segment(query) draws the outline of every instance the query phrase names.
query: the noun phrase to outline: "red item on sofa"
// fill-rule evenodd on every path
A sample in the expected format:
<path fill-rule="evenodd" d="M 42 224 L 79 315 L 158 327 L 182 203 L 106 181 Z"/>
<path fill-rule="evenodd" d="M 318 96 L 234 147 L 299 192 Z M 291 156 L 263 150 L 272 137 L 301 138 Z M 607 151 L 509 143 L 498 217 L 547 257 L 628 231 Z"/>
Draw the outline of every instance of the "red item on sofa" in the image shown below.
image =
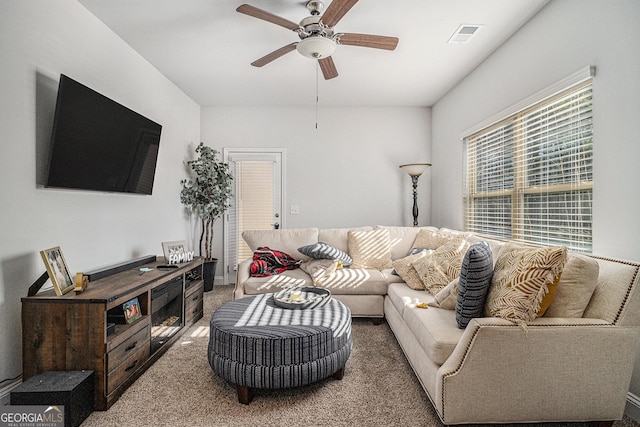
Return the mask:
<path fill-rule="evenodd" d="M 259 247 L 254 253 L 252 262 L 250 268 L 250 277 L 265 277 L 281 273 L 288 270 L 298 268 L 301 261 L 295 259 L 290 255 L 286 253 L 266 247 Z"/>

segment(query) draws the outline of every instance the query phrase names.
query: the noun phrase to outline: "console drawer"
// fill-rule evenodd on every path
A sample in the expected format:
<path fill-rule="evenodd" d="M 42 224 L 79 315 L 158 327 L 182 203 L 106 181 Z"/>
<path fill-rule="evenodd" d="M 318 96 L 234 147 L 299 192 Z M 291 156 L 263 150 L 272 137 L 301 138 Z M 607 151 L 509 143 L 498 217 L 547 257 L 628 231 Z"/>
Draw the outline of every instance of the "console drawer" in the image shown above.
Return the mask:
<path fill-rule="evenodd" d="M 149 349 L 150 345 L 150 329 L 147 323 L 142 328 L 116 347 L 107 354 L 107 372 L 111 372 L 133 353 L 142 348 L 146 348 Z"/>
<path fill-rule="evenodd" d="M 107 396 L 115 390 L 139 369 L 148 359 L 150 352 L 150 347 L 148 343 L 146 345 L 142 346 L 136 350 L 127 358 L 107 375 Z"/>
<path fill-rule="evenodd" d="M 196 321 L 202 317 L 203 307 L 203 299 L 204 289 L 202 284 L 195 291 L 185 298 L 185 324 L 187 325 L 192 323 Z"/>

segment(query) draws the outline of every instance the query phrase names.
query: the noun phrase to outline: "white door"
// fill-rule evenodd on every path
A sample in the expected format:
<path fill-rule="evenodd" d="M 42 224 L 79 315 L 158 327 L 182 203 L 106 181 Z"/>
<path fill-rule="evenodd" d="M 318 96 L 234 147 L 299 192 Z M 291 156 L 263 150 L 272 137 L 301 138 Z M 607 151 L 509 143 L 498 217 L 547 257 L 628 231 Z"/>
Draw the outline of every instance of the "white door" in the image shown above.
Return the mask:
<path fill-rule="evenodd" d="M 235 276 L 238 263 L 252 256 L 252 252 L 241 237 L 243 230 L 254 230 L 280 228 L 284 228 L 283 206 L 284 182 L 283 178 L 284 164 L 284 149 L 246 149 L 231 148 L 223 150 L 224 159 L 229 165 L 234 178 L 234 195 L 231 207 L 224 218 L 224 283 L 235 283 Z"/>

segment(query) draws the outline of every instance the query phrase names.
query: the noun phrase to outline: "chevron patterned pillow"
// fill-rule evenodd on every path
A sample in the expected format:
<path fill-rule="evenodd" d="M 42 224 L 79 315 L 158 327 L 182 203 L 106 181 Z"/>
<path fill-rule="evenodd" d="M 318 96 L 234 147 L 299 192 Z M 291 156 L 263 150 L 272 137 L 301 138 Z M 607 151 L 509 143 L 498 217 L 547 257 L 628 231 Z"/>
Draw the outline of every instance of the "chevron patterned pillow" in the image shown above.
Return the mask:
<path fill-rule="evenodd" d="M 567 248 L 563 246 L 547 248 L 535 248 L 520 246 L 509 242 L 503 248 L 494 268 L 494 274 L 485 306 L 485 315 L 511 320 L 523 327 L 529 322 L 535 319 L 540 307 L 540 303 L 548 290 L 548 286 L 562 273 L 567 257 Z"/>

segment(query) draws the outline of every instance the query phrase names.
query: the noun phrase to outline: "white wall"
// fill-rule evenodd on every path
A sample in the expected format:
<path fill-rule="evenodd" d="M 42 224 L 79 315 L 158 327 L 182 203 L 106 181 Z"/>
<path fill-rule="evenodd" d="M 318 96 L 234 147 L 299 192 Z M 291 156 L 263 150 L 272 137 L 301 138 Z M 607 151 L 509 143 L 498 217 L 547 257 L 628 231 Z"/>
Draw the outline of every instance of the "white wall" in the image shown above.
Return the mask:
<path fill-rule="evenodd" d="M 600 255 L 640 261 L 640 220 L 640 192 L 637 188 L 640 178 L 640 144 L 637 127 L 640 111 L 640 3 L 636 0 L 552 0 L 544 9 L 479 67 L 434 106 L 432 112 L 433 141 L 432 216 L 435 225 L 461 229 L 463 225 L 462 210 L 462 142 L 463 131 L 590 64 L 597 67 L 593 86 L 594 122 L 594 185 L 593 252 Z M 638 365 L 631 389 L 633 393 L 640 396 L 640 369 Z"/>
<path fill-rule="evenodd" d="M 412 225 L 411 179 L 397 167 L 403 163 L 430 162 L 430 108 L 341 108 L 321 107 L 318 113 L 318 128 L 315 127 L 315 108 L 202 108 L 201 128 L 202 140 L 207 144 L 221 151 L 223 147 L 283 147 L 286 151 L 286 210 L 285 214 L 286 228 L 314 227 L 323 228 L 368 225 Z M 428 169 L 419 181 L 420 225 L 430 224 L 430 172 Z M 216 240 L 215 253 L 219 259 L 222 255 L 221 238 Z M 289 205 L 299 205 L 300 215 L 289 215 Z M 219 220 L 217 234 L 222 237 L 222 228 Z M 219 262 L 218 275 L 223 270 Z"/>
<path fill-rule="evenodd" d="M 0 381 L 21 374 L 21 297 L 26 296 L 28 288 L 45 270 L 38 251 L 60 245 L 72 274 L 150 254 L 162 254 L 161 241 L 186 239 L 189 233 L 182 206 L 179 201 L 180 179 L 185 176 L 182 160 L 187 156 L 186 146 L 200 140 L 200 108 L 75 0 L 0 0 L 0 212 L 0 376 Z M 61 72 L 163 125 L 153 196 L 112 194 L 46 189 L 35 182 L 42 182 L 46 165 L 58 80 Z"/>

